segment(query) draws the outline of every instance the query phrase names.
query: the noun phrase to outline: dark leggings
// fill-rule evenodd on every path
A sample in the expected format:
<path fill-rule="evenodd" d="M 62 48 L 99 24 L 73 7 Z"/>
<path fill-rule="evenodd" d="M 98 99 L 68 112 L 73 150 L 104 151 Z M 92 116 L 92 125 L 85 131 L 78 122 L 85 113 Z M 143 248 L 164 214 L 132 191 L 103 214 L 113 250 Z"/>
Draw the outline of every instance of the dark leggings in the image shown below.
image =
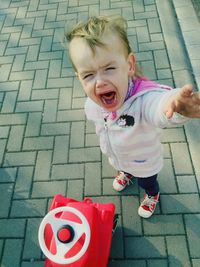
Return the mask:
<path fill-rule="evenodd" d="M 155 196 L 159 191 L 159 185 L 157 181 L 157 174 L 146 178 L 140 178 L 136 179 L 138 180 L 138 185 L 145 190 L 146 194 L 148 194 L 150 196 Z"/>

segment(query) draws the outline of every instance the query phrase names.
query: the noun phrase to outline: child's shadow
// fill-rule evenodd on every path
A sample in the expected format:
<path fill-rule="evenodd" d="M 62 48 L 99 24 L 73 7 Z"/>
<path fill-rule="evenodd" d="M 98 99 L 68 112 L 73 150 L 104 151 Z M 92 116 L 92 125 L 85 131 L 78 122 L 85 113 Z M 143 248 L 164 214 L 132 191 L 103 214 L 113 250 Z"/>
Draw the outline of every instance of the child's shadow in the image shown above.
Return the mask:
<path fill-rule="evenodd" d="M 185 206 L 182 202 L 171 196 L 167 195 L 170 203 L 174 205 L 175 214 L 162 214 L 162 195 L 160 202 L 160 211 L 155 213 L 155 214 L 151 219 L 143 220 L 144 234 L 146 231 L 146 236 L 139 233 L 133 230 L 122 227 L 122 218 L 119 217 L 119 222 L 113 237 L 112 242 L 109 262 L 108 267 L 120 267 L 126 265 L 126 267 L 138 266 L 146 266 L 145 260 L 155 260 L 163 262 L 162 266 L 175 266 L 177 267 L 190 266 L 190 260 L 188 255 L 186 241 L 189 245 L 189 254 L 191 258 L 197 258 L 200 252 L 199 244 L 200 236 L 200 214 L 191 214 L 190 208 Z M 170 232 L 173 227 L 174 224 L 174 229 L 172 233 Z M 184 252 L 184 257 L 180 255 Z M 182 214 L 179 210 L 183 211 Z M 125 233 L 129 233 L 126 236 Z M 177 249 L 173 249 L 177 247 Z"/>

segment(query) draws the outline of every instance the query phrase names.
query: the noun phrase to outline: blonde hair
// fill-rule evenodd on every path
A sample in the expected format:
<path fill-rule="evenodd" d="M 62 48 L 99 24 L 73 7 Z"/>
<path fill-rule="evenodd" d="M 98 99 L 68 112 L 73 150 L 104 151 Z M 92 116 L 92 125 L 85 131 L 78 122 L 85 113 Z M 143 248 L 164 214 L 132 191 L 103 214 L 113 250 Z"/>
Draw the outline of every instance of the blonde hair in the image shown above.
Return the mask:
<path fill-rule="evenodd" d="M 127 55 L 132 52 L 132 50 L 130 46 L 127 34 L 127 24 L 126 20 L 122 17 L 120 16 L 116 17 L 104 16 L 100 16 L 96 17 L 91 17 L 86 23 L 80 22 L 72 28 L 70 32 L 65 32 L 65 37 L 69 43 L 71 42 L 73 38 L 77 37 L 82 38 L 86 41 L 89 46 L 95 55 L 95 51 L 96 47 L 104 47 L 105 45 L 101 40 L 102 34 L 106 31 L 108 30 L 113 33 L 113 32 L 117 34 L 121 40 L 124 45 L 125 50 L 127 54 Z M 142 73 L 140 68 L 137 64 L 136 67 L 136 71 L 135 76 L 138 77 L 142 76 Z"/>

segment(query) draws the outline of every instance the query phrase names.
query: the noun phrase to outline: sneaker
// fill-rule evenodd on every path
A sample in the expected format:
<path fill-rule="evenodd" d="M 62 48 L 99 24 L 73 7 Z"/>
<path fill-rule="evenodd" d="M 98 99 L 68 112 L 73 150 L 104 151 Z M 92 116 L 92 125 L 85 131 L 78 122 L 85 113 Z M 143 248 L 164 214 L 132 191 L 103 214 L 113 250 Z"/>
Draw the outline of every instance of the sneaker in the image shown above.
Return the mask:
<path fill-rule="evenodd" d="M 113 188 L 117 191 L 123 191 L 121 190 L 125 189 L 126 186 L 129 185 L 130 182 L 133 182 L 130 180 L 134 177 L 131 174 L 125 173 L 121 171 L 120 171 L 116 177 L 115 178 L 113 182 Z"/>
<path fill-rule="evenodd" d="M 145 193 L 144 199 L 141 204 L 138 210 L 138 213 L 141 217 L 146 218 L 152 217 L 151 216 L 154 212 L 156 208 L 156 205 L 159 199 L 159 192 L 157 195 L 153 196 L 149 196 L 146 194 Z"/>

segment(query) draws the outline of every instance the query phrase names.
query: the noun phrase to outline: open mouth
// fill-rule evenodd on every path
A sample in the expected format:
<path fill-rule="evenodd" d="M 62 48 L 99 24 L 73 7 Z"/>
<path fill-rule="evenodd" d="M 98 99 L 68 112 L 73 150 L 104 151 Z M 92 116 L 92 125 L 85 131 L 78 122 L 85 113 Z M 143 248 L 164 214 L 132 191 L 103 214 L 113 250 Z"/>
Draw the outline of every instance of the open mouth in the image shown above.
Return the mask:
<path fill-rule="evenodd" d="M 100 94 L 100 97 L 104 105 L 108 106 L 112 106 L 116 104 L 116 99 L 117 101 L 116 94 L 114 91 L 112 91 L 102 94 Z"/>

